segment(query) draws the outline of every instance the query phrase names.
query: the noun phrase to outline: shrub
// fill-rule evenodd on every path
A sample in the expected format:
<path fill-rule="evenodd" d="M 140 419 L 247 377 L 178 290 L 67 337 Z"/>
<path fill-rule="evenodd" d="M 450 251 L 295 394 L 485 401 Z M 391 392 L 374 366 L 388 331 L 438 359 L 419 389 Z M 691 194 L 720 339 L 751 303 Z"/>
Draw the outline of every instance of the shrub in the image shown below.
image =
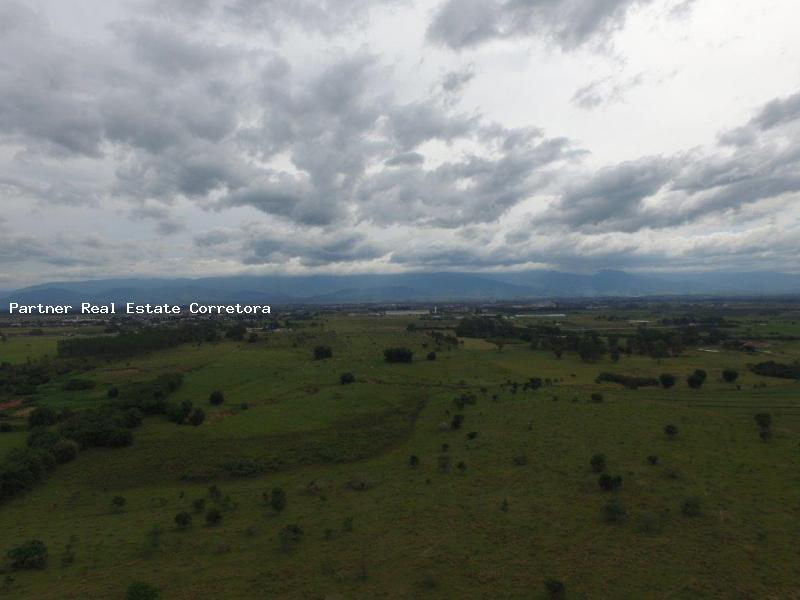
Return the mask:
<path fill-rule="evenodd" d="M 461 425 L 462 425 L 464 420 L 464 416 L 461 414 L 457 414 L 453 416 L 451 423 L 451 428 L 452 430 L 456 430 L 460 429 Z"/>
<path fill-rule="evenodd" d="M 419 458 L 415 455 L 411 455 L 409 458 L 409 466 L 412 468 L 416 468 L 419 464 Z"/>
<path fill-rule="evenodd" d="M 224 396 L 222 392 L 218 390 L 210 392 L 209 399 L 209 403 L 216 406 L 222 404 L 224 401 Z"/>
<path fill-rule="evenodd" d="M 194 500 L 192 504 L 194 511 L 198 513 L 203 511 L 205 508 L 205 504 L 206 500 L 203 498 L 199 498 L 195 500 Z"/>
<path fill-rule="evenodd" d="M 276 487 L 272 489 L 270 496 L 270 505 L 276 512 L 280 512 L 286 507 L 287 501 L 287 497 L 285 492 L 282 488 Z"/>
<path fill-rule="evenodd" d="M 264 465 L 254 459 L 248 458 L 240 458 L 221 463 L 221 468 L 230 475 L 236 477 L 254 477 L 264 472 Z"/>
<path fill-rule="evenodd" d="M 111 503 L 114 508 L 118 510 L 122 509 L 125 505 L 126 505 L 127 501 L 124 497 L 120 496 L 116 496 L 112 499 Z"/>
<path fill-rule="evenodd" d="M 414 353 L 410 349 L 402 347 L 392 347 L 384 350 L 384 358 L 386 362 L 393 363 L 411 363 Z"/>
<path fill-rule="evenodd" d="M 602 403 L 604 399 L 603 395 L 604 394 L 595 392 L 591 394 L 590 398 L 593 403 Z"/>
<path fill-rule="evenodd" d="M 355 378 L 354 374 L 350 372 L 346 372 L 341 374 L 339 379 L 341 384 L 344 385 L 351 384 L 355 382 Z"/>
<path fill-rule="evenodd" d="M 767 430 L 771 428 L 772 420 L 772 416 L 768 413 L 759 413 L 754 416 L 754 420 L 759 428 L 763 430 Z"/>
<path fill-rule="evenodd" d="M 681 513 L 685 516 L 692 517 L 701 515 L 701 501 L 697 496 L 691 497 L 684 500 L 681 506 Z"/>
<path fill-rule="evenodd" d="M 193 410 L 188 417 L 186 421 L 188 424 L 195 427 L 200 425 L 204 422 L 205 418 L 205 414 L 203 410 L 198 407 Z"/>
<path fill-rule="evenodd" d="M 640 387 L 655 386 L 659 386 L 659 380 L 649 377 L 629 376 L 606 372 L 601 372 L 596 379 L 597 383 L 606 382 L 617 383 L 629 388 L 634 389 Z"/>
<path fill-rule="evenodd" d="M 605 454 L 600 453 L 593 455 L 590 461 L 591 468 L 594 473 L 599 473 L 605 470 L 606 466 L 606 458 Z"/>
<path fill-rule="evenodd" d="M 31 430 L 37 427 L 44 427 L 52 425 L 56 422 L 56 416 L 53 410 L 46 406 L 41 406 L 34 409 L 28 416 L 28 426 Z"/>
<path fill-rule="evenodd" d="M 693 374 L 702 379 L 704 383 L 707 377 L 707 373 L 705 370 L 701 369 L 696 369 Z"/>
<path fill-rule="evenodd" d="M 8 551 L 7 556 L 13 569 L 43 569 L 47 566 L 48 552 L 47 548 L 43 542 L 39 540 L 33 539 L 13 548 Z"/>
<path fill-rule="evenodd" d="M 699 389 L 704 383 L 705 379 L 699 375 L 695 372 L 687 377 L 687 383 L 690 388 L 695 389 Z"/>
<path fill-rule="evenodd" d="M 623 521 L 627 516 L 627 512 L 619 498 L 614 497 L 603 507 L 603 519 L 608 523 L 618 523 Z"/>
<path fill-rule="evenodd" d="M 0 422 L 0 433 L 8 433 L 13 431 L 14 430 L 13 426 L 9 423 L 5 422 Z"/>
<path fill-rule="evenodd" d="M 726 369 L 722 371 L 722 377 L 727 383 L 731 383 L 735 382 L 738 377 L 738 371 L 731 369 Z"/>
<path fill-rule="evenodd" d="M 110 399 L 118 398 L 119 394 L 119 389 L 115 386 L 113 386 L 108 389 L 107 393 L 107 397 Z"/>
<path fill-rule="evenodd" d="M 190 514 L 185 511 L 183 511 L 176 514 L 174 520 L 177 526 L 181 528 L 186 528 L 191 524 L 192 518 Z"/>
<path fill-rule="evenodd" d="M 333 357 L 332 356 L 332 349 L 328 346 L 320 345 L 315 347 L 313 352 L 315 360 L 321 360 Z"/>
<path fill-rule="evenodd" d="M 557 579 L 549 578 L 544 581 L 544 586 L 548 597 L 554 600 L 564 598 L 566 590 L 563 582 Z"/>
<path fill-rule="evenodd" d="M 206 512 L 205 519 L 208 526 L 214 526 L 220 523 L 222 519 L 222 514 L 220 510 L 215 508 L 213 508 Z"/>
<path fill-rule="evenodd" d="M 478 436 L 478 432 L 472 431 L 467 434 L 467 438 L 470 440 L 474 440 Z"/>
<path fill-rule="evenodd" d="M 612 476 L 604 472 L 599 478 L 598 483 L 601 489 L 605 491 L 612 491 L 616 490 L 620 488 L 622 484 L 622 476 Z"/>
<path fill-rule="evenodd" d="M 288 550 L 292 543 L 296 543 L 302 540 L 303 532 L 299 526 L 295 524 L 289 524 L 279 530 L 279 540 L 283 548 Z"/>
<path fill-rule="evenodd" d="M 771 439 L 772 435 L 772 434 L 771 430 L 767 429 L 763 429 L 759 431 L 759 436 L 762 442 L 767 442 Z"/>
<path fill-rule="evenodd" d="M 80 448 L 79 444 L 73 440 L 65 439 L 62 438 L 53 446 L 52 451 L 57 463 L 65 463 L 75 459 L 76 458 Z"/>
<path fill-rule="evenodd" d="M 142 423 L 143 417 L 142 413 L 139 409 L 135 408 L 129 408 L 122 413 L 124 425 L 128 428 L 134 428 L 139 427 Z"/>
<path fill-rule="evenodd" d="M 676 382 L 676 377 L 673 375 L 668 373 L 664 373 L 659 376 L 659 380 L 663 388 L 668 389 L 674 386 Z"/>
<path fill-rule="evenodd" d="M 426 359 L 429 361 L 435 361 L 437 357 L 436 352 L 432 351 L 427 354 Z"/>
<path fill-rule="evenodd" d="M 664 427 L 664 432 L 668 438 L 672 439 L 677 436 L 678 432 L 678 427 L 673 424 L 669 424 Z"/>
<path fill-rule="evenodd" d="M 523 455 L 518 455 L 514 457 L 513 456 L 512 462 L 514 465 L 519 466 L 524 466 L 528 464 L 528 460 L 527 456 Z"/>
<path fill-rule="evenodd" d="M 125 600 L 159 600 L 161 596 L 159 589 L 147 583 L 139 581 L 135 581 L 130 584 L 126 593 Z"/>
<path fill-rule="evenodd" d="M 800 379 L 800 363 L 796 362 L 791 365 L 780 363 L 773 361 L 768 361 L 753 365 L 750 369 L 753 373 L 764 376 L 792 379 Z"/>
<path fill-rule="evenodd" d="M 649 455 L 647 458 L 647 462 L 651 465 L 656 466 L 659 462 L 659 457 L 656 455 Z"/>

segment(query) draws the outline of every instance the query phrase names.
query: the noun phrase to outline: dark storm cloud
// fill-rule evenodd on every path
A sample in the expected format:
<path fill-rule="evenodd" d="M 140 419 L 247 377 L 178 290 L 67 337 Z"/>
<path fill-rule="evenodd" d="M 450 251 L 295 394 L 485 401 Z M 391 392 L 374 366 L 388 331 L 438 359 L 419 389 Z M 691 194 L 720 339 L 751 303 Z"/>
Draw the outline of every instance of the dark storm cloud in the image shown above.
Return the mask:
<path fill-rule="evenodd" d="M 624 25 L 627 14 L 633 7 L 650 3 L 654 0 L 447 0 L 440 5 L 428 30 L 429 39 L 456 49 L 471 47 L 496 39 L 527 37 L 541 37 L 567 50 L 575 48 L 591 41 L 602 40 Z"/>

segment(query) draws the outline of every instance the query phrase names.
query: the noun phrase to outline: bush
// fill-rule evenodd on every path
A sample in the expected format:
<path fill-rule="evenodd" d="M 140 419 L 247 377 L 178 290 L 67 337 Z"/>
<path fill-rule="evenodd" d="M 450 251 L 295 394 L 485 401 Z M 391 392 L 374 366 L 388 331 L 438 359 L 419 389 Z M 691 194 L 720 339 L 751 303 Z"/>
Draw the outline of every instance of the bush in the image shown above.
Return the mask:
<path fill-rule="evenodd" d="M 633 389 L 640 387 L 657 386 L 659 385 L 659 380 L 649 377 L 628 376 L 614 373 L 601 372 L 596 379 L 597 383 L 605 382 L 618 383 L 628 388 Z"/>
<path fill-rule="evenodd" d="M 599 478 L 598 483 L 601 489 L 605 491 L 614 491 L 620 488 L 622 484 L 622 476 L 612 476 L 604 472 Z"/>
<path fill-rule="evenodd" d="M 47 567 L 48 552 L 47 548 L 43 542 L 39 540 L 33 539 L 13 548 L 8 551 L 7 556 L 13 569 L 23 570 L 32 569 L 43 569 Z"/>
<path fill-rule="evenodd" d="M 738 377 L 738 371 L 731 369 L 726 369 L 722 371 L 722 377 L 727 383 L 731 383 L 735 382 Z"/>
<path fill-rule="evenodd" d="M 695 372 L 687 377 L 687 383 L 690 388 L 695 389 L 699 389 L 704 383 L 705 379 L 699 375 Z"/>
<path fill-rule="evenodd" d="M 600 453 L 593 455 L 590 461 L 591 468 L 594 473 L 599 473 L 605 470 L 606 466 L 606 458 L 605 454 Z"/>
<path fill-rule="evenodd" d="M 544 586 L 548 597 L 554 600 L 564 598 L 566 593 L 565 584 L 561 581 L 553 578 L 549 578 L 544 581 Z"/>
<path fill-rule="evenodd" d="M 384 358 L 386 362 L 393 363 L 411 363 L 414 352 L 409 349 L 401 347 L 392 347 L 384 350 Z"/>
<path fill-rule="evenodd" d="M 647 458 L 647 462 L 651 465 L 656 466 L 659 462 L 659 457 L 656 455 L 649 455 Z"/>
<path fill-rule="evenodd" d="M 122 413 L 124 425 L 129 429 L 139 427 L 142 423 L 143 417 L 142 413 L 139 409 L 135 408 L 131 408 L 126 410 Z"/>
<path fill-rule="evenodd" d="M 672 439 L 677 436 L 678 432 L 678 427 L 673 424 L 669 424 L 664 427 L 664 432 L 668 438 Z"/>
<path fill-rule="evenodd" d="M 195 408 L 190 414 L 187 418 L 186 422 L 192 426 L 198 426 L 202 424 L 205 419 L 205 415 L 204 411 L 200 408 Z"/>
<path fill-rule="evenodd" d="M 209 396 L 209 403 L 216 406 L 222 404 L 224 401 L 224 394 L 220 391 L 216 390 L 211 392 Z"/>
<path fill-rule="evenodd" d="M 10 423 L 4 422 L 0 422 L 0 433 L 7 433 L 11 432 L 15 429 L 14 428 Z"/>
<path fill-rule="evenodd" d="M 145 582 L 135 581 L 129 585 L 126 593 L 125 600 L 159 600 L 161 597 L 159 589 Z"/>
<path fill-rule="evenodd" d="M 437 357 L 436 352 L 432 351 L 427 354 L 426 359 L 429 361 L 435 361 Z"/>
<path fill-rule="evenodd" d="M 465 417 L 461 414 L 457 414 L 453 416 L 451 423 L 451 430 L 456 430 L 460 429 L 460 428 L 463 423 Z"/>
<path fill-rule="evenodd" d="M 332 349 L 328 346 L 321 345 L 315 347 L 313 352 L 315 360 L 321 360 L 333 357 L 332 356 Z"/>
<path fill-rule="evenodd" d="M 107 392 L 107 396 L 109 399 L 113 399 L 118 397 L 119 395 L 119 389 L 116 386 L 110 387 Z"/>
<path fill-rule="evenodd" d="M 763 430 L 767 430 L 771 428 L 772 420 L 772 416 L 768 413 L 759 413 L 754 416 L 754 420 L 759 428 Z"/>
<path fill-rule="evenodd" d="M 281 488 L 277 487 L 273 488 L 270 494 L 270 505 L 276 512 L 280 512 L 286 507 L 287 501 L 287 497 L 285 491 Z"/>
<path fill-rule="evenodd" d="M 780 363 L 773 361 L 768 361 L 753 365 L 750 369 L 753 373 L 764 376 L 792 379 L 800 379 L 800 363 L 796 362 L 791 365 Z"/>
<path fill-rule="evenodd" d="M 52 425 L 56 422 L 56 416 L 53 410 L 46 406 L 41 406 L 34 409 L 28 416 L 28 426 L 31 430 L 37 427 L 44 427 Z"/>
<path fill-rule="evenodd" d="M 183 511 L 176 514 L 174 520 L 177 526 L 181 528 L 186 528 L 191 524 L 192 518 L 190 514 L 185 511 Z"/>
<path fill-rule="evenodd" d="M 604 399 L 603 395 L 604 394 L 595 392 L 590 395 L 590 398 L 593 403 L 602 403 Z"/>
<path fill-rule="evenodd" d="M 619 498 L 614 497 L 603 507 L 603 518 L 606 523 L 618 523 L 623 521 L 627 516 L 627 512 L 624 507 L 624 506 Z"/>
<path fill-rule="evenodd" d="M 412 468 L 416 468 L 419 464 L 419 458 L 415 455 L 411 455 L 409 458 L 409 466 Z"/>
<path fill-rule="evenodd" d="M 664 373 L 659 376 L 659 380 L 663 388 L 668 389 L 674 386 L 676 382 L 676 377 L 673 375 L 668 373 Z"/>
<path fill-rule="evenodd" d="M 355 377 L 353 373 L 347 372 L 341 374 L 339 379 L 341 384 L 344 385 L 351 384 L 355 382 Z"/>
<path fill-rule="evenodd" d="M 126 505 L 127 501 L 124 497 L 120 496 L 116 496 L 112 499 L 111 503 L 114 508 L 118 510 L 122 509 L 125 505 Z"/>
<path fill-rule="evenodd" d="M 759 436 L 762 442 L 767 442 L 771 439 L 772 435 L 772 434 L 771 430 L 767 429 L 763 429 L 759 431 Z"/>
<path fill-rule="evenodd" d="M 62 464 L 75 459 L 80 449 L 79 444 L 73 440 L 65 439 L 62 438 L 53 446 L 52 451 L 55 458 L 56 462 Z"/>
<path fill-rule="evenodd" d="M 681 512 L 684 516 L 693 517 L 701 515 L 701 501 L 697 496 L 691 497 L 684 500 L 681 506 Z"/>
<path fill-rule="evenodd" d="M 214 508 L 207 511 L 205 518 L 207 525 L 212 526 L 219 524 L 222 520 L 222 514 L 220 510 Z"/>

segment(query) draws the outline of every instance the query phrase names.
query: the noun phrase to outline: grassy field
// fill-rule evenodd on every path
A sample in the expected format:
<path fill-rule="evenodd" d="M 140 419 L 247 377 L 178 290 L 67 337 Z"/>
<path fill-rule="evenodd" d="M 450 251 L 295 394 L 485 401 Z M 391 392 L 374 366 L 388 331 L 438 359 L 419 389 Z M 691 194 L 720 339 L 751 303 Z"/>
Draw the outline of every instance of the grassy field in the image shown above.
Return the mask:
<path fill-rule="evenodd" d="M 161 416 L 148 417 L 129 448 L 85 450 L 74 461 L 54 469 L 45 483 L 0 507 L 4 550 L 29 539 L 41 539 L 50 550 L 47 569 L 0 574 L 0 596 L 12 598 L 123 598 L 130 582 L 140 580 L 159 587 L 166 598 L 546 598 L 545 578 L 562 580 L 568 598 L 800 598 L 800 387 L 796 381 L 755 376 L 747 364 L 769 359 L 790 363 L 800 358 L 800 342 L 772 340 L 761 356 L 734 351 L 690 349 L 677 358 L 626 357 L 586 364 L 570 353 L 560 359 L 520 342 L 498 346 L 475 338 L 425 361 L 435 342 L 424 333 L 405 331 L 410 318 L 329 316 L 313 327 L 262 334 L 256 343 L 230 341 L 182 346 L 104 365 L 81 375 L 98 383 L 94 390 L 65 392 L 59 379 L 39 387 L 35 402 L 55 408 L 88 408 L 105 402 L 107 389 L 173 372 L 183 372 L 184 382 L 170 401 L 190 400 L 204 408 L 207 420 L 199 427 L 178 426 Z M 18 362 L 54 352 L 56 336 L 12 336 L 2 347 L 4 360 Z M 594 381 L 600 371 L 652 376 L 669 371 L 679 377 L 676 387 L 627 389 Z M 614 494 L 601 490 L 589 459 L 598 452 L 607 455 L 607 473 L 622 476 L 622 488 Z M 610 323 L 591 314 L 569 315 L 563 327 L 628 327 L 625 321 Z M 263 474 L 234 478 L 223 465 L 245 459 L 264 466 Z M 764 329 L 795 336 L 799 319 L 785 313 L 768 321 Z M 387 364 L 382 349 L 402 345 L 415 351 L 413 364 Z M 760 441 L 753 414 L 771 412 L 774 437 L 767 443 Z M 264 494 L 277 486 L 287 491 L 287 507 L 278 513 L 264 503 Z M 0 434 L 0 454 L 25 443 L 26 431 Z M 624 519 L 608 524 L 603 511 L 613 496 L 625 510 Z M 508 381 L 524 382 L 535 376 L 546 380 L 542 389 L 513 392 Z M 709 372 L 702 389 L 689 389 L 684 378 L 698 367 Z M 299 540 L 281 543 L 279 532 L 292 523 L 303 529 Z M 321 343 L 332 347 L 333 358 L 313 361 L 312 349 Z M 222 523 L 208 527 L 203 513 L 214 506 L 222 512 Z M 687 517 L 681 506 L 687 498 L 699 499 L 700 514 Z M 194 515 L 190 527 L 179 529 L 173 519 L 180 510 Z M 215 388 L 225 393 L 224 404 L 210 407 L 206 398 Z M 724 368 L 738 369 L 736 385 L 721 380 Z M 458 409 L 453 399 L 471 393 L 477 401 Z M 352 371 L 357 382 L 341 386 L 338 375 Z M 25 403 L 7 411 L 18 426 Z M 448 427 L 455 413 L 465 415 L 460 430 Z M 623 316 L 635 320 L 661 317 L 641 312 Z M 679 428 L 673 440 L 663 433 L 667 423 Z M 125 497 L 124 507 L 112 507 L 114 496 Z M 755 313 L 745 327 L 765 322 Z M 593 392 L 603 393 L 603 402 L 590 402 Z M 416 469 L 408 466 L 411 454 L 420 459 Z"/>

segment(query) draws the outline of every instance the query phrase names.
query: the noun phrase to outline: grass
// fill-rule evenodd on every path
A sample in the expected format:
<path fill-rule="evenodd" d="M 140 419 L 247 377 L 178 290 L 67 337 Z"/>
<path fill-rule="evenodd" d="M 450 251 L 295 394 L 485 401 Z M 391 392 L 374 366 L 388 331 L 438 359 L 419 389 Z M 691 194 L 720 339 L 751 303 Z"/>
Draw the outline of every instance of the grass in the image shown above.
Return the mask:
<path fill-rule="evenodd" d="M 121 597 L 130 581 L 143 580 L 161 586 L 165 598 L 224 597 L 452 598 L 456 597 L 545 598 L 544 579 L 564 580 L 569 598 L 791 598 L 800 589 L 797 467 L 800 432 L 800 390 L 795 382 L 758 377 L 746 371 L 759 358 L 738 353 L 692 351 L 658 362 L 641 356 L 588 364 L 567 353 L 562 359 L 515 344 L 498 347 L 470 339 L 458 349 L 437 351 L 437 361 L 424 360 L 434 344 L 425 334 L 405 332 L 408 319 L 334 316 L 320 326 L 266 335 L 255 344 L 229 342 L 182 347 L 100 367 L 86 375 L 99 383 L 95 391 L 64 393 L 55 382 L 39 394 L 38 402 L 79 408 L 101 402 L 107 388 L 180 369 L 185 379 L 174 400 L 191 400 L 207 412 L 207 422 L 197 428 L 172 424 L 160 417 L 148 417 L 131 448 L 84 451 L 75 462 L 57 468 L 44 485 L 0 507 L 0 525 L 7 547 L 30 538 L 43 539 L 50 551 L 50 566 L 42 572 L 16 572 L 7 597 L 65 598 Z M 607 455 L 607 472 L 624 478 L 618 496 L 628 514 L 623 523 L 607 524 L 602 512 L 612 495 L 600 489 L 588 462 L 596 452 Z M 670 371 L 680 378 L 675 388 L 626 389 L 593 381 L 601 370 L 651 376 Z M 220 465 L 244 457 L 260 463 L 264 473 L 250 478 L 231 478 Z M 416 351 L 412 365 L 387 365 L 381 350 L 400 344 Z M 755 412 L 772 412 L 774 435 L 769 443 L 760 442 L 752 416 Z M 192 506 L 199 497 L 222 511 L 222 523 L 210 528 Z M 279 514 L 264 504 L 263 494 L 275 486 L 287 490 L 288 507 Z M 552 380 L 539 391 L 511 393 L 507 380 L 523 382 L 533 375 Z M 278 531 L 291 523 L 303 528 L 302 540 L 281 546 Z M 710 372 L 702 389 L 689 390 L 684 377 L 698 367 Z M 796 341 L 771 347 L 783 361 L 800 357 Z M 0 435 L 0 451 L 24 443 L 26 431 Z M 317 343 L 333 347 L 333 359 L 314 362 L 310 354 Z M 702 514 L 692 518 L 681 513 L 683 501 L 699 497 Z M 724 367 L 739 370 L 741 390 L 720 380 Z M 179 531 L 172 518 L 181 510 L 194 514 L 192 526 Z M 476 394 L 477 402 L 459 411 L 452 400 L 462 393 Z M 211 408 L 206 400 L 214 388 L 225 392 L 225 404 Z M 346 370 L 355 373 L 358 382 L 342 387 L 337 377 Z M 466 417 L 460 431 L 446 427 L 457 411 Z M 672 441 L 662 432 L 668 422 L 680 430 Z M 75 561 L 61 565 L 70 539 Z M 116 494 L 128 500 L 120 511 L 110 504 Z M 604 393 L 603 403 L 588 402 L 593 391 Z M 221 499 L 210 498 L 209 485 L 219 485 Z M 450 457 L 448 470 L 439 468 L 442 454 Z M 408 467 L 411 454 L 419 456 L 419 467 Z M 648 464 L 648 455 L 658 455 L 658 465 Z"/>

